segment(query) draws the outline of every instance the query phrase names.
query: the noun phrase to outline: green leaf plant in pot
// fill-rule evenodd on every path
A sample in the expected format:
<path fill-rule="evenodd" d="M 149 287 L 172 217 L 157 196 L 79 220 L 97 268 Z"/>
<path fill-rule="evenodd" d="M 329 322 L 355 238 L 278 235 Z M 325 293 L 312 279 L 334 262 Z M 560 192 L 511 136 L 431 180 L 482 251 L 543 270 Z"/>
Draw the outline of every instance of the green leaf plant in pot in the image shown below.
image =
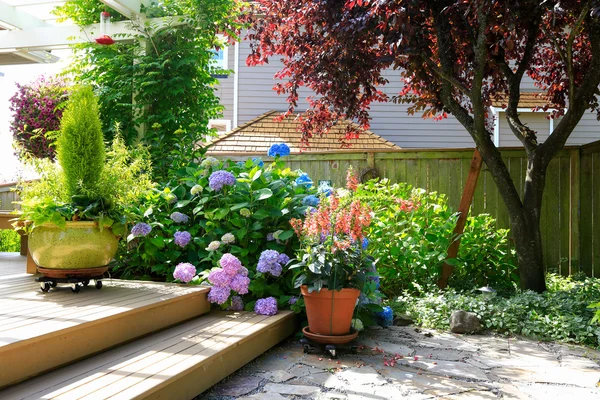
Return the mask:
<path fill-rule="evenodd" d="M 20 220 L 17 224 L 29 234 L 29 251 L 41 274 L 53 279 L 96 277 L 101 276 L 106 271 L 118 248 L 118 238 L 124 234 L 126 222 L 125 211 L 128 205 L 151 188 L 152 184 L 148 174 L 150 167 L 143 149 L 127 149 L 118 135 L 109 148 L 105 147 L 98 111 L 98 102 L 90 86 L 74 88 L 62 118 L 57 149 L 58 164 L 49 162 L 41 168 L 39 180 L 23 184 L 21 191 L 21 211 Z"/>
<path fill-rule="evenodd" d="M 308 210 L 304 220 L 294 219 L 291 223 L 301 242 L 298 254 L 298 262 L 289 268 L 296 271 L 294 276 L 295 286 L 300 288 L 305 302 L 308 325 L 302 332 L 311 340 L 322 343 L 340 344 L 348 342 L 355 338 L 359 332 L 351 332 L 351 325 L 358 298 L 372 276 L 376 274 L 375 261 L 366 251 L 364 232 L 371 223 L 371 209 L 352 196 L 358 184 L 353 170 L 349 170 L 346 190 L 337 191 L 327 190 L 318 198 L 312 199 L 313 207 Z"/>

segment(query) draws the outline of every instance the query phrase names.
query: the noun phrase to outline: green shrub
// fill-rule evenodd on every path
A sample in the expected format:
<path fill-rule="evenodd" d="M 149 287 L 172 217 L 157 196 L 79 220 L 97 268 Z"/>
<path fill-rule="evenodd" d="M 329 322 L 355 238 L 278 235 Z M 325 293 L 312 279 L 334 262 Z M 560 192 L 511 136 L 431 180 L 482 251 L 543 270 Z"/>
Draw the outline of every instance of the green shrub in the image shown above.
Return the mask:
<path fill-rule="evenodd" d="M 390 184 L 386 179 L 380 182 L 371 181 L 358 187 L 357 195 L 371 206 L 374 213 L 374 218 L 368 235 L 371 254 L 377 259 L 378 270 L 381 277 L 381 289 L 389 297 L 393 297 L 405 290 L 420 290 L 420 288 L 434 283 L 446 257 L 447 251 L 452 239 L 452 233 L 457 217 L 448 207 L 445 196 L 416 189 L 405 183 Z"/>
<path fill-rule="evenodd" d="M 61 121 L 61 135 L 58 140 L 57 153 L 59 162 L 63 170 L 67 195 L 72 196 L 84 195 L 90 197 L 96 197 L 104 164 L 105 152 L 101 123 L 100 122 L 97 98 L 89 86 L 83 86 L 75 89 L 72 93 Z"/>
<path fill-rule="evenodd" d="M 549 275 L 547 279 L 549 283 L 547 291 L 541 294 L 529 291 L 520 292 L 510 297 L 497 296 L 487 300 L 480 294 L 472 292 L 460 292 L 449 290 L 445 292 L 433 291 L 418 296 L 406 294 L 398 298 L 392 305 L 395 311 L 407 313 L 413 317 L 418 324 L 426 327 L 445 330 L 449 328 L 449 320 L 452 312 L 460 309 L 476 313 L 482 321 L 484 327 L 495 331 L 528 336 L 538 340 L 568 342 L 596 346 L 600 345 L 600 327 L 591 322 L 594 313 L 587 305 L 600 298 L 600 279 L 590 278 L 577 282 L 572 279 L 553 275 Z"/>
<path fill-rule="evenodd" d="M 361 199 L 369 203 L 374 213 L 374 219 L 369 233 L 370 249 L 378 262 L 382 291 L 391 299 L 406 290 L 418 292 L 436 283 L 447 256 L 447 251 L 454 238 L 453 232 L 458 215 L 449 208 L 445 195 L 414 188 L 406 183 L 391 184 L 386 179 L 380 182 L 370 181 L 360 186 L 357 193 Z M 509 248 L 508 230 L 496 228 L 494 219 L 487 215 L 479 215 L 468 219 L 457 259 L 448 261 L 455 266 L 450 285 L 462 288 L 471 288 L 488 284 L 494 287 L 512 288 L 512 282 L 515 277 L 516 262 Z"/>
<path fill-rule="evenodd" d="M 468 217 L 464 232 L 461 238 L 458 256 L 454 263 L 454 269 L 448 285 L 457 289 L 467 290 L 484 286 L 490 286 L 499 292 L 514 292 L 515 283 L 518 282 L 517 261 L 514 249 L 510 248 L 508 229 L 496 229 L 496 220 L 487 214 L 481 214 L 476 216 Z"/>
<path fill-rule="evenodd" d="M 16 231 L 8 230 L 0 230 L 0 252 L 20 252 L 20 235 Z"/>
<path fill-rule="evenodd" d="M 131 211 L 131 219 L 140 223 L 148 223 L 152 229 L 150 234 L 140 237 L 128 236 L 129 245 L 119 253 L 115 273 L 125 277 L 172 280 L 173 271 L 178 263 L 187 262 L 194 264 L 199 271 L 212 268 L 223 253 L 232 253 L 252 272 L 256 267 L 261 251 L 268 249 L 284 252 L 292 258 L 298 242 L 289 222 L 293 218 L 301 218 L 308 207 L 302 204 L 303 197 L 315 191 L 294 183 L 299 173 L 292 171 L 279 161 L 263 167 L 250 160 L 240 165 L 229 161 L 219 161 L 210 157 L 203 160 L 201 164 L 192 164 L 179 170 L 171 183 L 167 184 L 141 199 Z M 233 186 L 225 186 L 219 190 L 210 189 L 209 180 L 214 173 L 232 173 L 236 180 Z M 188 232 L 192 239 L 186 246 L 180 246 L 175 241 L 175 232 Z M 190 219 L 185 223 L 177 223 L 172 216 L 174 212 L 182 213 Z M 230 244 L 224 243 L 223 234 L 233 234 L 235 242 Z M 208 250 L 209 244 L 215 241 L 221 242 L 219 248 L 214 251 Z"/>

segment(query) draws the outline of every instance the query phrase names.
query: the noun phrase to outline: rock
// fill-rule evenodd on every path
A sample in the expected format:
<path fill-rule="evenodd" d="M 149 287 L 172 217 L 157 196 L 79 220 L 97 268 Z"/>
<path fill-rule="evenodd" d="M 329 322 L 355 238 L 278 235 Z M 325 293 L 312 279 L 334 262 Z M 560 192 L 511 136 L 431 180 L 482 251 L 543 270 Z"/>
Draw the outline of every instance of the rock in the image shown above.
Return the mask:
<path fill-rule="evenodd" d="M 318 387 L 299 385 L 285 384 L 269 383 L 265 385 L 264 389 L 266 392 L 293 395 L 300 396 L 315 395 L 321 391 Z"/>
<path fill-rule="evenodd" d="M 458 310 L 453 312 L 450 319 L 450 330 L 455 333 L 474 333 L 478 332 L 482 329 L 480 321 L 476 314 L 462 310 Z"/>
<path fill-rule="evenodd" d="M 263 380 L 263 377 L 247 376 L 243 376 L 241 377 L 235 377 L 229 381 L 221 385 L 216 391 L 217 394 L 224 396 L 230 396 L 235 397 L 244 395 L 256 390 Z"/>
<path fill-rule="evenodd" d="M 396 326 L 406 326 L 414 324 L 414 320 L 409 316 L 405 314 L 400 314 L 396 315 L 393 321 L 393 325 Z"/>
<path fill-rule="evenodd" d="M 272 371 L 264 373 L 263 376 L 271 382 L 280 383 L 287 381 L 295 377 L 295 375 L 293 375 L 285 371 L 281 370 L 274 370 L 276 371 Z"/>

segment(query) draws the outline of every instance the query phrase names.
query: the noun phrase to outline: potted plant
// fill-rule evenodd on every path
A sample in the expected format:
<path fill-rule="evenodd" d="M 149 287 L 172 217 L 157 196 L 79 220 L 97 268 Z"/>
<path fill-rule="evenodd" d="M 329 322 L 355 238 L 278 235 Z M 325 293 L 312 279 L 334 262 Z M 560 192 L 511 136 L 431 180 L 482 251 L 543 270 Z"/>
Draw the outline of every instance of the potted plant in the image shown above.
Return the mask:
<path fill-rule="evenodd" d="M 300 287 L 305 303 L 309 329 L 302 331 L 311 339 L 325 343 L 344 343 L 356 337 L 357 332 L 351 332 L 351 324 L 358 298 L 371 276 L 375 274 L 375 260 L 365 251 L 366 245 L 365 231 L 371 223 L 371 209 L 353 196 L 358 183 L 353 171 L 349 169 L 347 189 L 340 193 L 329 190 L 330 195 L 313 199 L 314 207 L 308 210 L 304 220 L 291 220 L 292 225 L 302 244 L 298 253 L 299 262 L 289 268 L 297 270 L 294 278 L 296 287 Z"/>
<path fill-rule="evenodd" d="M 29 248 L 31 256 L 38 266 L 38 271 L 50 279 L 80 279 L 86 285 L 86 278 L 99 278 L 107 269 L 118 248 L 118 237 L 124 234 L 125 226 L 124 206 L 152 185 L 147 173 L 149 166 L 138 152 L 130 154 L 121 139 L 117 137 L 108 152 L 105 148 L 98 112 L 98 102 L 91 88 L 83 86 L 73 90 L 61 122 L 57 151 L 58 164 L 48 162 L 41 171 L 41 179 L 23 186 L 21 193 L 21 221 L 29 235 Z M 43 285 L 42 289 L 47 292 L 49 285 Z M 74 284 L 73 289 L 78 292 L 79 286 Z"/>

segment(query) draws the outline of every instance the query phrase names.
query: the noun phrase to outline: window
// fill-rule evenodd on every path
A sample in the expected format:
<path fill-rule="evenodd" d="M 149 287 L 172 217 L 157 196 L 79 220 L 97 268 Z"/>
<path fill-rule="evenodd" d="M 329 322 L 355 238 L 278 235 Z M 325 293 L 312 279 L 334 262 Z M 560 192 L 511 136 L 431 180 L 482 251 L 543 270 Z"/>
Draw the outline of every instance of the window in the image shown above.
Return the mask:
<path fill-rule="evenodd" d="M 212 51 L 213 55 L 212 59 L 214 63 L 213 64 L 217 69 L 226 70 L 228 69 L 228 48 L 225 40 L 222 35 L 218 35 L 219 40 L 223 45 L 218 51 L 214 49 Z"/>
<path fill-rule="evenodd" d="M 211 120 L 210 119 L 208 127 L 212 129 L 216 129 L 218 135 L 221 135 L 230 131 L 231 129 L 231 120 Z"/>

